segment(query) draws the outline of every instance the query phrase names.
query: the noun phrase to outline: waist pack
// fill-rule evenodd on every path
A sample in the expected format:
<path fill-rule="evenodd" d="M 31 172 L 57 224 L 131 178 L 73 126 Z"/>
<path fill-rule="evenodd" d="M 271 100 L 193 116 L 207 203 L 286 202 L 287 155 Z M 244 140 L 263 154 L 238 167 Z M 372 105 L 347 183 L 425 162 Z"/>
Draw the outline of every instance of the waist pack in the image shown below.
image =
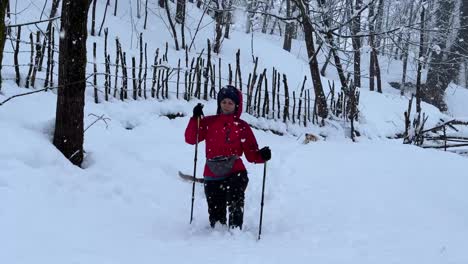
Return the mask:
<path fill-rule="evenodd" d="M 216 157 L 212 159 L 207 159 L 207 160 L 206 164 L 213 174 L 219 177 L 226 176 L 230 173 L 233 167 L 235 162 L 239 157 L 234 155 L 235 156 L 222 156 Z"/>

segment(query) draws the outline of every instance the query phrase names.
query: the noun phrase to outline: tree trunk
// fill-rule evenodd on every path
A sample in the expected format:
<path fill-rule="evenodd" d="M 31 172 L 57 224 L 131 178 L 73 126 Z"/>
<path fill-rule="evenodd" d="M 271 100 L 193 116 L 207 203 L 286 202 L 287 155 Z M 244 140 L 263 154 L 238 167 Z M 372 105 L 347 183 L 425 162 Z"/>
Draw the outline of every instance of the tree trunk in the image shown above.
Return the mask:
<path fill-rule="evenodd" d="M 383 26 L 384 8 L 384 0 L 378 0 L 378 8 L 377 12 L 376 23 L 375 28 L 376 32 L 381 32 L 383 31 L 382 24 Z M 375 45 L 376 47 L 380 47 L 381 45 L 381 40 L 382 36 L 381 35 L 377 35 L 375 38 Z"/>
<path fill-rule="evenodd" d="M 251 32 L 252 28 L 252 21 L 254 17 L 254 13 L 252 12 L 256 11 L 253 9 L 256 9 L 256 0 L 249 0 L 247 6 L 247 15 L 246 28 L 246 32 L 247 34 Z"/>
<path fill-rule="evenodd" d="M 1 73 L 3 62 L 3 53 L 6 40 L 6 37 L 7 29 L 4 22 L 2 21 L 5 21 L 6 9 L 9 0 L 1 0 L 0 5 L 1 3 L 0 9 L 1 7 L 0 14 L 0 18 L 2 22 L 1 24 L 0 22 L 0 91 L 2 87 L 2 77 Z"/>
<path fill-rule="evenodd" d="M 375 52 L 373 53 L 374 57 L 374 66 L 375 76 L 377 79 L 377 92 L 381 93 L 383 92 L 382 89 L 381 74 L 380 69 L 379 62 L 377 54 L 379 53 Z"/>
<path fill-rule="evenodd" d="M 347 87 L 347 84 L 341 60 L 338 54 L 338 50 L 335 44 L 333 35 L 331 31 L 327 31 L 325 38 L 330 48 L 330 52 L 333 57 L 335 65 L 340 81 L 342 87 Z M 322 12 L 322 18 L 324 22 L 326 28 L 330 28 L 331 24 L 331 18 L 329 14 L 324 12 L 323 14 Z M 325 0 L 318 0 L 318 5 L 323 8 L 326 4 Z M 324 74 L 325 65 L 322 73 Z M 327 64 L 329 59 L 327 57 Z"/>
<path fill-rule="evenodd" d="M 421 110 L 421 79 L 422 63 L 423 63 L 422 59 L 424 50 L 424 37 L 425 31 L 424 33 L 425 27 L 425 8 L 423 5 L 422 9 L 420 17 L 421 17 L 420 22 L 421 26 L 420 27 L 420 34 L 419 53 L 417 66 L 417 70 L 416 91 L 416 109 L 419 116 L 420 116 Z M 418 121 L 419 123 L 419 119 L 418 117 Z M 409 112 L 408 115 L 410 114 Z"/>
<path fill-rule="evenodd" d="M 284 41 L 283 45 L 283 49 L 289 52 L 290 52 L 292 44 L 293 28 L 293 22 L 289 22 L 286 22 L 285 28 Z M 286 18 L 290 18 L 291 16 L 291 0 L 286 0 Z"/>
<path fill-rule="evenodd" d="M 215 14 L 215 19 L 216 23 L 215 30 L 215 34 L 216 34 L 214 43 L 213 48 L 213 52 L 217 53 L 217 55 L 220 51 L 221 44 L 222 30 L 222 18 L 223 12 L 219 9 L 221 8 L 218 2 L 215 2 L 216 7 Z"/>
<path fill-rule="evenodd" d="M 59 62 L 59 84 L 57 100 L 55 130 L 54 134 L 53 143 L 64 155 L 68 159 L 75 165 L 80 166 L 83 160 L 83 151 L 84 131 L 83 126 L 86 80 L 86 73 L 87 53 L 86 49 L 87 33 L 87 15 L 91 1 L 86 1 L 64 0 L 62 5 L 61 20 L 61 32 L 65 36 L 60 38 Z"/>
<path fill-rule="evenodd" d="M 315 100 L 317 107 L 317 112 L 320 117 L 324 119 L 328 117 L 328 111 L 326 99 L 323 89 L 321 81 L 320 72 L 315 50 L 314 43 L 313 35 L 314 29 L 309 17 L 309 12 L 308 8 L 302 0 L 293 0 L 296 5 L 299 9 L 300 14 L 302 18 L 303 29 L 305 36 L 306 47 L 309 60 L 309 67 L 311 74 L 314 87 L 315 96 Z"/>
<path fill-rule="evenodd" d="M 279 19 L 277 18 L 275 18 L 275 19 L 272 26 L 269 34 L 274 34 L 275 29 Z M 279 8 L 278 15 L 279 17 L 282 13 L 283 4 L 285 0 L 281 0 L 280 6 Z M 278 26 L 280 30 L 280 37 L 281 35 L 281 27 L 279 24 Z"/>
<path fill-rule="evenodd" d="M 376 45 L 375 36 L 374 34 L 376 33 L 375 28 L 374 9 L 374 5 L 372 2 L 369 7 L 369 32 L 370 30 L 369 44 L 371 48 L 370 58 L 369 71 L 369 83 L 370 91 L 374 91 L 375 83 L 374 79 L 377 79 L 377 91 L 382 93 L 380 70 L 377 53 L 378 54 Z M 383 14 L 377 13 L 377 17 Z"/>
<path fill-rule="evenodd" d="M 227 0 L 227 4 L 228 12 L 227 10 L 225 18 L 225 24 L 224 22 L 225 27 L 224 38 L 229 39 L 230 31 L 230 27 L 232 20 L 232 14 L 231 10 L 232 6 L 232 0 Z"/>
<path fill-rule="evenodd" d="M 352 44 L 354 52 L 354 85 L 357 87 L 361 87 L 361 55 L 360 51 L 361 45 L 361 40 L 358 36 L 361 30 L 361 17 L 359 13 L 357 13 L 361 8 L 362 4 L 362 0 L 356 0 L 356 2 L 354 8 L 356 14 L 354 14 L 354 18 L 352 24 L 352 32 L 353 36 L 352 40 Z"/>
<path fill-rule="evenodd" d="M 107 1 L 103 17 L 103 20 L 102 20 L 98 34 L 98 36 L 101 36 L 101 34 L 105 21 L 107 13 L 108 7 L 109 5 L 110 7 L 110 0 L 107 0 Z M 145 22 L 144 29 L 146 29 L 146 24 Z"/>
<path fill-rule="evenodd" d="M 465 60 L 464 65 L 464 72 L 465 70 L 464 74 L 465 72 L 464 76 L 465 88 L 467 88 L 468 90 L 468 60 Z"/>
<path fill-rule="evenodd" d="M 176 13 L 176 17 L 175 19 L 177 23 L 182 24 L 184 20 L 185 16 L 186 2 L 186 0 L 177 0 Z"/>
<path fill-rule="evenodd" d="M 90 0 L 93 1 L 92 13 L 91 30 L 91 36 L 95 36 L 95 32 L 96 16 L 96 5 L 98 0 Z M 65 5 L 65 2 L 64 3 Z"/>
<path fill-rule="evenodd" d="M 451 52 L 449 58 L 453 59 L 454 69 L 456 71 L 451 72 L 450 79 L 454 80 L 458 77 L 461 66 L 467 62 L 468 54 L 468 1 L 461 1 L 460 10 L 460 28 L 458 32 L 458 36 L 454 42 L 454 47 L 452 48 L 453 52 Z"/>
<path fill-rule="evenodd" d="M 402 82 L 400 86 L 400 95 L 404 95 L 406 88 L 406 80 L 408 61 L 409 52 L 409 48 L 411 37 L 411 33 L 409 30 L 407 31 L 405 41 L 402 53 L 403 69 L 402 78 Z M 408 28 L 409 28 L 412 24 L 414 20 L 414 2 L 411 2 L 410 5 L 409 15 Z"/>
<path fill-rule="evenodd" d="M 272 0 L 268 2 L 267 2 L 264 4 L 264 8 L 263 23 L 261 32 L 264 34 L 266 34 L 269 22 L 269 15 L 267 15 L 270 9 L 273 5 L 273 1 Z"/>
<path fill-rule="evenodd" d="M 443 111 L 447 110 L 447 107 L 444 101 L 444 94 L 447 87 L 453 79 L 453 73 L 458 71 L 457 64 L 453 62 L 453 57 L 449 56 L 452 49 L 452 47 L 446 45 L 450 34 L 453 34 L 452 24 L 451 19 L 454 11 L 455 5 L 454 1 L 450 0 L 440 0 L 435 13 L 436 17 L 436 22 L 439 30 L 434 37 L 434 44 L 430 47 L 432 48 L 426 84 L 422 91 L 423 100 L 436 106 Z"/>
<path fill-rule="evenodd" d="M 45 34 L 46 37 L 44 39 L 42 43 L 42 47 L 41 56 L 39 64 L 39 69 L 41 70 L 43 62 L 43 59 L 45 54 L 46 42 L 51 30 L 53 21 L 49 21 L 47 27 Z M 61 0 L 53 0 L 50 13 L 49 18 L 52 18 L 56 15 L 60 1 Z"/>
<path fill-rule="evenodd" d="M 166 0 L 164 0 L 166 13 L 168 18 L 169 23 L 172 30 L 173 36 L 175 42 L 175 46 L 176 50 L 179 50 L 179 46 L 178 41 L 177 32 L 176 30 L 173 22 L 171 16 L 169 9 L 168 1 Z"/>

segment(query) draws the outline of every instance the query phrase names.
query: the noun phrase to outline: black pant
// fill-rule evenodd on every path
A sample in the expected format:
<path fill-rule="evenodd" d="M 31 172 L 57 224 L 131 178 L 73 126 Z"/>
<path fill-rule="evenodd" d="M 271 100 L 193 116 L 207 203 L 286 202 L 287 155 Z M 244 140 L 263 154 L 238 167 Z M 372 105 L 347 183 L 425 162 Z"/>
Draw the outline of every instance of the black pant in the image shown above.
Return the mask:
<path fill-rule="evenodd" d="M 246 171 L 241 171 L 230 176 L 222 180 L 205 181 L 204 186 L 208 207 L 209 219 L 211 227 L 214 227 L 218 221 L 222 224 L 226 225 L 226 209 L 229 208 L 229 228 L 238 228 L 242 229 L 244 201 L 245 196 L 244 194 L 249 180 Z"/>

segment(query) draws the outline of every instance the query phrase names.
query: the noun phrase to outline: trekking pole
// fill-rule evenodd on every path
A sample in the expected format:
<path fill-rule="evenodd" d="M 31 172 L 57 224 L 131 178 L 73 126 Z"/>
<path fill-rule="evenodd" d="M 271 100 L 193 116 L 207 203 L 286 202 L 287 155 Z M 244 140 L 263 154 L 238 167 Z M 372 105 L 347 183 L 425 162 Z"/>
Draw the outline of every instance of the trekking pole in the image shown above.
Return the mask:
<path fill-rule="evenodd" d="M 193 217 L 193 213 L 195 194 L 196 173 L 197 157 L 198 152 L 199 134 L 200 121 L 200 117 L 197 117 L 197 123 L 196 140 L 195 149 L 194 162 L 193 177 L 192 194 L 191 207 L 190 224 L 192 223 Z"/>
<path fill-rule="evenodd" d="M 265 184 L 266 174 L 267 162 L 265 161 L 264 165 L 263 182 L 262 188 L 261 205 L 260 218 L 259 229 L 258 240 L 260 240 L 261 236 L 262 225 L 263 215 L 264 197 Z"/>

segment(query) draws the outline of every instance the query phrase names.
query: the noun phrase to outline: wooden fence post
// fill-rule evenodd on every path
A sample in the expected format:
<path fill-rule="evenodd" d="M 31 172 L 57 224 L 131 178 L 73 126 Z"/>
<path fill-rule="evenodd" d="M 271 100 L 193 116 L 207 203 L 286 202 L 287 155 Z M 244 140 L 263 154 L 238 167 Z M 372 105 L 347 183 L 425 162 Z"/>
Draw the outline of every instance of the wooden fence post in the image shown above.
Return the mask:
<path fill-rule="evenodd" d="M 18 54 L 20 49 L 21 31 L 21 27 L 20 25 L 17 29 L 16 45 L 14 53 L 14 57 L 15 71 L 16 77 L 15 79 L 17 86 L 20 86 L 20 79 L 21 81 L 19 66 Z M 46 87 L 48 86 L 46 85 L 45 85 Z"/>

